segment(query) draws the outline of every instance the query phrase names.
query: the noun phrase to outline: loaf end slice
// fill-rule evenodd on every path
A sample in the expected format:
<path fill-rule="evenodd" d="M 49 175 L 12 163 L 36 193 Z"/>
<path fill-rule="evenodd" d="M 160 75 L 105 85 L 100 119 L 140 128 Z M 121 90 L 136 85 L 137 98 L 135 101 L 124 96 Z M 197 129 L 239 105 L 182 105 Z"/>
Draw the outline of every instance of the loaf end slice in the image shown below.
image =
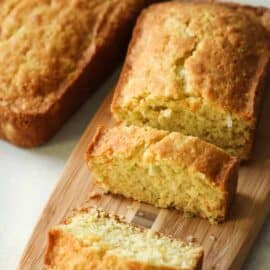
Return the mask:
<path fill-rule="evenodd" d="M 199 245 L 191 244 L 186 244 L 178 240 L 173 240 L 167 237 L 153 232 L 154 231 L 139 228 L 120 220 L 117 216 L 111 215 L 95 208 L 91 208 L 77 213 L 64 224 L 57 226 L 49 231 L 49 237 L 48 248 L 45 257 L 45 264 L 48 270 L 73 270 L 77 269 L 86 270 L 126 270 L 130 269 L 153 270 L 197 270 L 201 269 L 203 254 L 203 250 Z"/>
<path fill-rule="evenodd" d="M 194 137 L 185 136 L 178 132 L 169 132 L 148 127 L 124 126 L 118 126 L 110 129 L 100 127 L 88 149 L 86 159 L 90 170 L 99 185 L 111 192 L 152 204 L 158 207 L 174 207 L 183 211 L 187 214 L 197 215 L 206 218 L 212 223 L 221 222 L 227 217 L 230 205 L 234 197 L 236 191 L 238 171 L 238 160 L 217 147 Z"/>

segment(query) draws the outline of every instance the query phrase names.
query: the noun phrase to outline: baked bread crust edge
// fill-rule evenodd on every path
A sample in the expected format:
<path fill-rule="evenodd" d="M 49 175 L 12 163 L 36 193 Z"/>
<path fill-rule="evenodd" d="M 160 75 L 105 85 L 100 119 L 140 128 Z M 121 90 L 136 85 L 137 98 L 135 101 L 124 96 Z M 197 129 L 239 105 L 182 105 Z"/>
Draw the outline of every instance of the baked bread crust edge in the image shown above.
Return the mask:
<path fill-rule="evenodd" d="M 261 102 L 267 80 L 267 75 L 270 69 L 270 57 L 261 59 L 260 64 L 260 68 L 258 68 L 256 76 L 257 78 L 257 82 L 256 87 L 253 87 L 252 98 L 249 103 L 249 111 L 247 116 L 246 114 L 246 119 L 250 119 L 251 123 L 251 132 L 249 140 L 246 144 L 244 151 L 245 155 L 244 160 L 248 160 L 251 158 L 251 154 L 254 143 L 255 131 L 258 124 L 258 119 L 261 112 Z M 267 28 L 269 32 L 269 44 L 270 42 L 270 9 L 265 7 L 244 5 L 235 3 L 218 1 L 212 0 L 184 0 L 181 2 L 204 3 L 221 4 L 227 6 L 235 8 L 243 8 L 250 11 L 254 13 L 258 16 L 265 17 L 265 22 L 267 22 Z M 114 90 L 113 99 L 111 105 L 111 110 L 112 114 L 119 112 L 120 107 L 119 103 L 121 92 L 126 81 L 128 76 L 130 65 L 127 61 L 125 61 L 118 81 Z M 128 47 L 127 55 L 129 55 L 133 47 L 140 35 L 139 34 L 141 30 L 141 24 L 143 17 L 143 11 L 139 17 L 138 16 L 137 22 L 134 28 L 131 41 Z M 270 45 L 269 48 L 270 51 Z"/>
<path fill-rule="evenodd" d="M 236 196 L 238 183 L 238 176 L 239 166 L 240 162 L 238 158 L 231 156 L 227 163 L 228 163 L 225 170 L 222 170 L 222 174 L 218 178 L 220 179 L 215 179 L 211 178 L 211 168 L 208 167 L 212 164 L 209 162 L 205 168 L 206 170 L 205 174 L 208 175 L 208 180 L 213 183 L 218 185 L 221 191 L 224 192 L 224 203 L 221 208 L 223 215 L 219 219 L 215 220 L 215 223 L 221 223 L 231 218 L 230 215 L 230 209 Z M 101 125 L 97 127 L 97 128 L 93 137 L 88 145 L 84 158 L 89 168 L 88 162 L 91 157 L 92 153 L 99 141 L 106 131 L 107 128 Z M 208 143 L 206 144 L 210 146 L 215 148 L 220 151 L 221 149 Z"/>
<path fill-rule="evenodd" d="M 118 12 L 118 17 L 114 18 L 115 23 L 114 25 L 101 30 L 99 38 L 96 42 L 96 47 L 94 53 L 88 48 L 84 57 L 77 68 L 75 78 L 70 81 L 66 84 L 54 103 L 50 104 L 49 108 L 45 112 L 25 113 L 17 113 L 0 106 L 0 138 L 22 147 L 33 147 L 44 143 L 52 137 L 63 124 L 87 99 L 91 94 L 113 70 L 123 56 L 133 25 L 138 14 L 146 5 L 155 2 L 155 0 L 131 0 L 128 5 L 129 9 L 124 12 Z"/>

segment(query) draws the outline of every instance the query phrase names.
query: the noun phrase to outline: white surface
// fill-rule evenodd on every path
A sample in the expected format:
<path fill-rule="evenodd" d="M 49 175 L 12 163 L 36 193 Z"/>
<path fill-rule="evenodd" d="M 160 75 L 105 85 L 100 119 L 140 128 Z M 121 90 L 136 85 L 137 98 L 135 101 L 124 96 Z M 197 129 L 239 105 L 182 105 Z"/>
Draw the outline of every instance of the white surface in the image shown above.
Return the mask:
<path fill-rule="evenodd" d="M 72 150 L 78 141 L 81 135 L 106 95 L 111 89 L 117 78 L 117 74 L 112 78 L 100 89 L 95 94 L 91 96 L 89 100 L 64 126 L 56 135 L 56 136 L 45 145 L 34 149 L 22 149 L 9 144 L 0 140 L 0 270 L 11 270 L 16 268 L 19 259 L 35 225 L 55 185 Z"/>
<path fill-rule="evenodd" d="M 111 80 L 95 94 L 90 99 L 66 124 L 49 143 L 44 146 L 32 150 L 26 149 L 21 149 L 4 142 L 0 140 L 0 270 L 11 270 L 16 268 L 19 259 L 30 235 L 48 198 L 54 187 L 73 148 L 78 141 L 80 136 L 103 99 L 106 94 L 111 88 L 117 76 Z M 244 267 L 245 270 L 265 270 L 270 269 L 270 220 L 269 217 Z M 270 0 L 260 1 L 242 1 L 238 2 L 247 3 L 253 2 L 260 5 L 270 6 Z"/>

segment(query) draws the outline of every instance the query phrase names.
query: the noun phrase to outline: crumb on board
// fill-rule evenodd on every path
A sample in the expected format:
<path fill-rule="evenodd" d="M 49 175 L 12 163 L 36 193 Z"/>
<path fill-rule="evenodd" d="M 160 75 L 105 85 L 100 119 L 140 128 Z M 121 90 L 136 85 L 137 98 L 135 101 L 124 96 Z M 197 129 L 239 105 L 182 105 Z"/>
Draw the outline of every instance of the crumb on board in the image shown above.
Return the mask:
<path fill-rule="evenodd" d="M 145 216 L 143 215 L 145 214 L 141 211 L 138 211 L 137 215 L 141 217 Z"/>
<path fill-rule="evenodd" d="M 194 216 L 194 214 L 190 212 L 185 212 L 183 213 L 185 218 L 193 218 Z"/>
<path fill-rule="evenodd" d="M 192 235 L 188 235 L 190 236 L 187 236 L 186 241 L 190 243 L 191 243 L 195 242 L 196 238 Z"/>
<path fill-rule="evenodd" d="M 209 238 L 211 239 L 209 240 L 215 241 L 216 239 L 216 237 L 212 234 L 210 234 Z"/>
<path fill-rule="evenodd" d="M 106 194 L 106 191 L 104 190 L 93 190 L 89 195 L 90 196 L 87 198 L 92 199 L 98 198 Z"/>

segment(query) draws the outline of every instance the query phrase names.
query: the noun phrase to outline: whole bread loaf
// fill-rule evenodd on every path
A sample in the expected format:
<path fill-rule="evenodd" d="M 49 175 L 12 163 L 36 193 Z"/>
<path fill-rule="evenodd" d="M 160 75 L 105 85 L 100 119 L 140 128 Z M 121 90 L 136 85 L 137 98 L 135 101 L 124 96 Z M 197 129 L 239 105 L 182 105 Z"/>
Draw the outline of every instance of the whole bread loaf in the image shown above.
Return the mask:
<path fill-rule="evenodd" d="M 0 24 L 1 28 L 0 37 L 0 137 L 20 146 L 29 147 L 38 145 L 47 141 L 63 123 L 86 99 L 111 70 L 124 52 L 132 26 L 140 10 L 150 1 L 144 0 L 73 0 L 69 1 L 59 0 L 48 1 L 44 0 L 5 0 L 0 2 Z"/>

